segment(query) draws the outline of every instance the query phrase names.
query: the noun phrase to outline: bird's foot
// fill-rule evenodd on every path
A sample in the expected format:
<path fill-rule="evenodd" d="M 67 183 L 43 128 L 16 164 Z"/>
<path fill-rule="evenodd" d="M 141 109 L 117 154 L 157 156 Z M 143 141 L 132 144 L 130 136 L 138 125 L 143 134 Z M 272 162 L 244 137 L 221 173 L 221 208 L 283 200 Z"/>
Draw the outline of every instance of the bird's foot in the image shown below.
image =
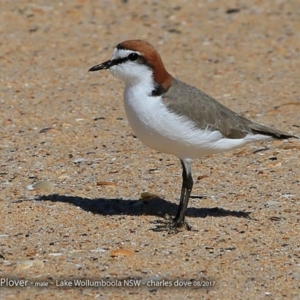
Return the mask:
<path fill-rule="evenodd" d="M 175 234 L 179 232 L 181 228 L 182 229 L 185 228 L 186 230 L 191 231 L 192 229 L 192 227 L 185 221 L 180 221 L 173 219 L 168 215 L 166 215 L 165 218 L 165 220 L 156 220 L 151 223 L 156 224 L 156 227 L 152 229 L 152 230 L 156 232 L 167 231 L 169 235 L 170 234 Z"/>

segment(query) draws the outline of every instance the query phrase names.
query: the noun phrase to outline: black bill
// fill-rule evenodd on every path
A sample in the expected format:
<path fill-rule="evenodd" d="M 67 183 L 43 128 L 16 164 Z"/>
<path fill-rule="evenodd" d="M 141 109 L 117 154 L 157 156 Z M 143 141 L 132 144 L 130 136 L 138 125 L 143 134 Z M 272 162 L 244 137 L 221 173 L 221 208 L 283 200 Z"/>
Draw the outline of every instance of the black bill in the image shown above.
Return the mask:
<path fill-rule="evenodd" d="M 96 71 L 101 70 L 108 69 L 112 66 L 116 64 L 114 62 L 113 60 L 109 60 L 100 64 L 96 65 L 89 69 L 89 71 Z"/>

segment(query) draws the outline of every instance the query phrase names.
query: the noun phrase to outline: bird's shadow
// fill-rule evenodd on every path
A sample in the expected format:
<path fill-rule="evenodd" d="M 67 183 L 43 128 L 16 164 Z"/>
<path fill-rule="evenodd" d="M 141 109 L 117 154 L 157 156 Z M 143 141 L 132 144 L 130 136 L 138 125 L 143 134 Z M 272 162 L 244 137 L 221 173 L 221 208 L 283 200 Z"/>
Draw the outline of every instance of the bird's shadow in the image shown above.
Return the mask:
<path fill-rule="evenodd" d="M 46 201 L 67 203 L 79 207 L 85 211 L 96 214 L 107 215 L 128 215 L 132 216 L 147 215 L 151 215 L 163 217 L 167 214 L 175 215 L 178 208 L 178 204 L 167 201 L 158 197 L 146 200 L 127 200 L 115 198 L 99 198 L 93 199 L 80 197 L 55 194 L 43 195 L 39 196 L 34 200 L 41 201 Z M 199 208 L 191 207 L 187 209 L 187 217 L 199 217 L 204 218 L 209 216 L 214 217 L 223 217 L 230 216 L 242 218 L 250 218 L 250 212 L 243 211 L 229 210 L 217 207 L 209 208 Z"/>

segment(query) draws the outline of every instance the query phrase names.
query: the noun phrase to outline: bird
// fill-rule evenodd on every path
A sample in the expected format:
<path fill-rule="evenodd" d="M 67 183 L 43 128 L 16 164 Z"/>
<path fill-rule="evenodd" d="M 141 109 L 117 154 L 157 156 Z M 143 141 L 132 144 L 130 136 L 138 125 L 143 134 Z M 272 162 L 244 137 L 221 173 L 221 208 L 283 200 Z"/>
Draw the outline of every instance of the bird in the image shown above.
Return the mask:
<path fill-rule="evenodd" d="M 176 232 L 184 226 L 191 231 L 191 227 L 185 220 L 189 200 L 193 186 L 192 169 L 192 160 L 214 154 L 220 153 L 244 146 L 248 143 L 273 139 L 281 140 L 299 137 L 251 121 L 223 105 L 212 97 L 198 89 L 172 76 L 166 69 L 159 53 L 154 46 L 147 41 L 138 39 L 122 41 L 115 46 L 112 57 L 108 60 L 92 67 L 89 71 L 109 70 L 116 77 L 125 83 L 123 98 L 125 111 L 128 121 L 135 135 L 145 145 L 157 151 L 169 154 L 179 158 L 182 168 L 182 185 L 178 209 L 174 218 L 165 223 L 164 229 L 169 231 Z"/>

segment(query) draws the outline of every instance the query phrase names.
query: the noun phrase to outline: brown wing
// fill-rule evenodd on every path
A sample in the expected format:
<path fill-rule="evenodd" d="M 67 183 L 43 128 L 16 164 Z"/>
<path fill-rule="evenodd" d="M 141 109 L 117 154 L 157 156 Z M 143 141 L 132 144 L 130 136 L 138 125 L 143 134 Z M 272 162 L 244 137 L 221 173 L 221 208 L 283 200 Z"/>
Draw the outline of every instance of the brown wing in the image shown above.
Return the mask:
<path fill-rule="evenodd" d="M 242 138 L 250 133 L 267 135 L 279 139 L 286 139 L 294 136 L 282 132 L 251 121 L 234 112 L 217 101 L 213 98 L 196 88 L 186 84 L 174 78 L 171 86 L 167 92 L 162 97 L 165 104 L 169 110 L 179 115 L 183 115 L 190 119 L 201 129 L 208 128 L 215 131 L 220 131 L 224 137 L 234 139 Z"/>

